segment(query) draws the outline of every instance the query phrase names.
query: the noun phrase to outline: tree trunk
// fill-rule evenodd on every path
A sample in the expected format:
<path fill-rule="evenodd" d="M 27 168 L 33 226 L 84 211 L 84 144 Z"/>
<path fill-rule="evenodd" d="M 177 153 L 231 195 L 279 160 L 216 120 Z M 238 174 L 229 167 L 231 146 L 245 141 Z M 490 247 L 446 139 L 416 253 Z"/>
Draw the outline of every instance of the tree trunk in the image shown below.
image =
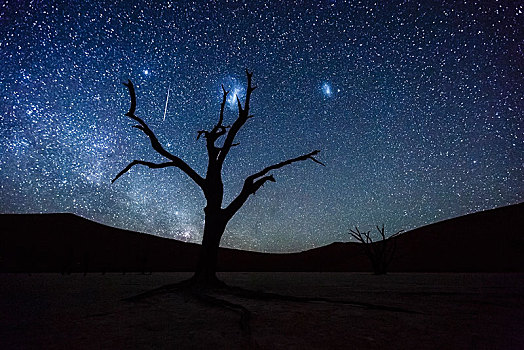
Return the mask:
<path fill-rule="evenodd" d="M 192 282 L 195 284 L 205 286 L 214 286 L 223 285 L 216 275 L 217 268 L 218 254 L 220 242 L 226 226 L 227 222 L 219 213 L 206 213 L 204 227 L 204 231 L 201 249 L 195 273 L 192 278 Z"/>
<path fill-rule="evenodd" d="M 152 148 L 159 154 L 168 160 L 160 163 L 138 160 L 134 160 L 115 176 L 112 183 L 136 165 L 146 166 L 152 169 L 175 167 L 182 171 L 201 188 L 206 199 L 204 232 L 201 249 L 195 273 L 191 279 L 185 282 L 203 286 L 220 286 L 224 285 L 216 276 L 219 245 L 227 223 L 244 204 L 248 198 L 268 182 L 275 182 L 275 178 L 270 172 L 300 161 L 311 160 L 322 165 L 315 157 L 320 151 L 318 150 L 268 166 L 246 178 L 239 194 L 223 209 L 223 192 L 222 169 L 226 158 L 231 148 L 238 145 L 235 141 L 236 135 L 249 119 L 253 117 L 250 113 L 250 102 L 251 94 L 256 88 L 252 83 L 252 74 L 246 70 L 247 82 L 244 105 L 237 98 L 238 108 L 238 117 L 230 126 L 223 125 L 225 109 L 228 93 L 222 85 L 223 95 L 218 123 L 210 130 L 199 130 L 197 139 L 202 136 L 206 139 L 206 145 L 208 156 L 208 164 L 205 179 L 182 159 L 166 150 L 144 120 L 135 115 L 137 102 L 134 85 L 130 80 L 124 84 L 128 89 L 131 101 L 131 105 L 126 115 L 138 124 L 133 126 L 140 130 L 149 138 Z M 225 136 L 223 142 L 218 140 Z"/>

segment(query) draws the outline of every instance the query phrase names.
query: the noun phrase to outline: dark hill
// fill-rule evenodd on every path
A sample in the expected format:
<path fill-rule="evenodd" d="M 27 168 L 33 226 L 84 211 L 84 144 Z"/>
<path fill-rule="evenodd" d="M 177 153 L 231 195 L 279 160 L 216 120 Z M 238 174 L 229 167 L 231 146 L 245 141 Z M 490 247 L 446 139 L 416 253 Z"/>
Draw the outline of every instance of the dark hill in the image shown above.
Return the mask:
<path fill-rule="evenodd" d="M 191 271 L 195 267 L 199 245 L 113 228 L 70 214 L 2 214 L 0 218 L 0 272 L 45 272 L 174 271 Z M 396 253 L 390 271 L 450 272 L 481 272 L 524 271 L 524 203 L 468 215 L 436 223 L 407 232 L 398 237 Z M 370 264 L 357 243 L 334 243 L 326 246 L 298 253 L 284 254 L 268 254 L 221 248 L 219 268 L 224 271 L 370 271 Z"/>

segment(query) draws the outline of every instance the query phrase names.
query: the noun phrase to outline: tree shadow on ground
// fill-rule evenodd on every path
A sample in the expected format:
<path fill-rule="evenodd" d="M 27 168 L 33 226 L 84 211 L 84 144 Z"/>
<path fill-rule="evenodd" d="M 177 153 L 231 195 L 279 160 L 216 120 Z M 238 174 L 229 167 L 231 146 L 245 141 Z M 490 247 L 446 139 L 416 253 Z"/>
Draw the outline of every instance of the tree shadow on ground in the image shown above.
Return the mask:
<path fill-rule="evenodd" d="M 203 304 L 207 306 L 216 307 L 238 314 L 241 329 L 244 335 L 249 337 L 251 334 L 251 325 L 250 327 L 251 311 L 241 304 L 225 300 L 230 297 L 268 302 L 318 303 L 340 304 L 368 310 L 377 310 L 401 313 L 420 314 L 419 312 L 403 308 L 371 303 L 361 302 L 356 300 L 344 299 L 336 299 L 317 297 L 308 297 L 289 295 L 260 291 L 255 291 L 239 287 L 229 286 L 222 282 L 218 285 L 212 286 L 207 285 L 203 286 L 195 285 L 191 279 L 176 283 L 166 285 L 123 299 L 126 301 L 135 303 L 146 302 L 152 297 L 175 293 L 183 296 L 186 301 L 191 300 Z"/>

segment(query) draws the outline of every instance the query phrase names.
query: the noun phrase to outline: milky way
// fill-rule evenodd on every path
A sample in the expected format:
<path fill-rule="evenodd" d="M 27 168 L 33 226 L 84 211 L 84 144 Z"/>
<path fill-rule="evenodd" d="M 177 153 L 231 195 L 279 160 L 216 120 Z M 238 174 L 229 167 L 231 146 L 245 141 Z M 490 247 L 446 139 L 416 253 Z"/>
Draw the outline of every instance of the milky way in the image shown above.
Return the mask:
<path fill-rule="evenodd" d="M 303 162 L 274 172 L 277 183 L 268 183 L 251 198 L 230 223 L 222 242 L 225 246 L 262 251 L 295 251 L 349 239 L 348 229 L 357 224 L 362 230 L 384 223 L 387 231 L 405 230 L 455 216 L 523 201 L 524 193 L 524 144 L 523 121 L 524 99 L 524 8 L 521 1 L 357 1 L 265 2 L 49 1 L 3 1 L 0 7 L 0 213 L 72 212 L 109 225 L 195 242 L 200 242 L 205 199 L 189 178 L 175 168 L 153 170 L 135 167 L 112 185 L 109 181 L 132 160 L 161 161 L 146 139 L 124 115 L 129 107 L 129 97 L 122 83 L 130 78 L 137 87 L 138 115 L 148 123 L 168 150 L 184 159 L 203 175 L 207 156 L 202 140 L 196 141 L 197 131 L 212 126 L 217 119 L 221 97 L 221 83 L 241 97 L 245 92 L 245 67 L 254 72 L 253 117 L 244 127 L 224 169 L 227 203 L 238 193 L 244 177 L 268 165 L 318 149 L 326 168 L 312 162 Z M 225 125 L 236 119 L 236 106 L 233 100 L 227 107 Z"/>

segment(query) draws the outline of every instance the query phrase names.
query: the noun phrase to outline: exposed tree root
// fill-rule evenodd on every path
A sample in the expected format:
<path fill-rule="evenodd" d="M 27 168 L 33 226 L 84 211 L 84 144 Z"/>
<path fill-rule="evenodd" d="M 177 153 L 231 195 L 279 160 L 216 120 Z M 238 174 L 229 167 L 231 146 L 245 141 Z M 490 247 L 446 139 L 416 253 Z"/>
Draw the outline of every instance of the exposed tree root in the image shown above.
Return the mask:
<path fill-rule="evenodd" d="M 241 297 L 258 300 L 276 300 L 307 303 L 321 303 L 342 304 L 357 307 L 373 310 L 381 310 L 395 312 L 418 314 L 419 312 L 414 311 L 402 308 L 370 303 L 365 303 L 352 300 L 342 299 L 334 299 L 314 297 L 299 297 L 266 292 L 254 291 L 238 287 L 228 287 L 229 294 Z"/>
<path fill-rule="evenodd" d="M 266 301 L 283 301 L 301 303 L 319 303 L 340 304 L 372 310 L 381 310 L 385 311 L 415 314 L 421 314 L 412 310 L 396 307 L 344 299 L 333 299 L 317 297 L 305 297 L 285 295 L 274 293 L 248 290 L 240 287 L 236 287 L 228 286 L 224 283 L 220 281 L 209 284 L 202 284 L 192 279 L 188 279 L 177 283 L 165 285 L 125 299 L 125 301 L 136 302 L 144 301 L 150 297 L 173 293 L 179 293 L 203 303 L 207 305 L 221 308 L 235 312 L 240 315 L 240 324 L 243 334 L 247 336 L 251 335 L 250 324 L 251 312 L 243 306 L 217 297 L 216 295 L 232 296 L 246 299 Z"/>
<path fill-rule="evenodd" d="M 221 307 L 230 310 L 239 314 L 240 316 L 240 324 L 243 334 L 250 336 L 251 332 L 250 327 L 250 323 L 251 313 L 248 309 L 241 305 L 237 304 L 212 296 L 208 294 L 198 292 L 194 292 L 192 295 L 202 302 L 208 305 L 213 306 Z"/>
<path fill-rule="evenodd" d="M 171 293 L 179 293 L 183 294 L 187 297 L 192 297 L 198 301 L 207 305 L 226 309 L 234 312 L 240 314 L 240 324 L 243 334 L 249 336 L 251 335 L 250 324 L 251 312 L 245 307 L 211 295 L 210 292 L 220 293 L 231 289 L 223 282 L 218 280 L 210 284 L 203 284 L 193 279 L 189 279 L 177 283 L 165 285 L 125 299 L 125 301 L 135 302 L 139 302 L 151 297 Z M 223 293 L 227 295 L 232 293 Z"/>
<path fill-rule="evenodd" d="M 169 284 L 129 297 L 124 299 L 126 301 L 136 302 L 141 301 L 147 298 L 172 292 L 193 292 L 191 293 L 213 290 L 219 290 L 226 289 L 230 288 L 223 282 L 217 279 L 211 283 L 203 283 L 197 280 L 191 278 L 177 283 Z"/>

